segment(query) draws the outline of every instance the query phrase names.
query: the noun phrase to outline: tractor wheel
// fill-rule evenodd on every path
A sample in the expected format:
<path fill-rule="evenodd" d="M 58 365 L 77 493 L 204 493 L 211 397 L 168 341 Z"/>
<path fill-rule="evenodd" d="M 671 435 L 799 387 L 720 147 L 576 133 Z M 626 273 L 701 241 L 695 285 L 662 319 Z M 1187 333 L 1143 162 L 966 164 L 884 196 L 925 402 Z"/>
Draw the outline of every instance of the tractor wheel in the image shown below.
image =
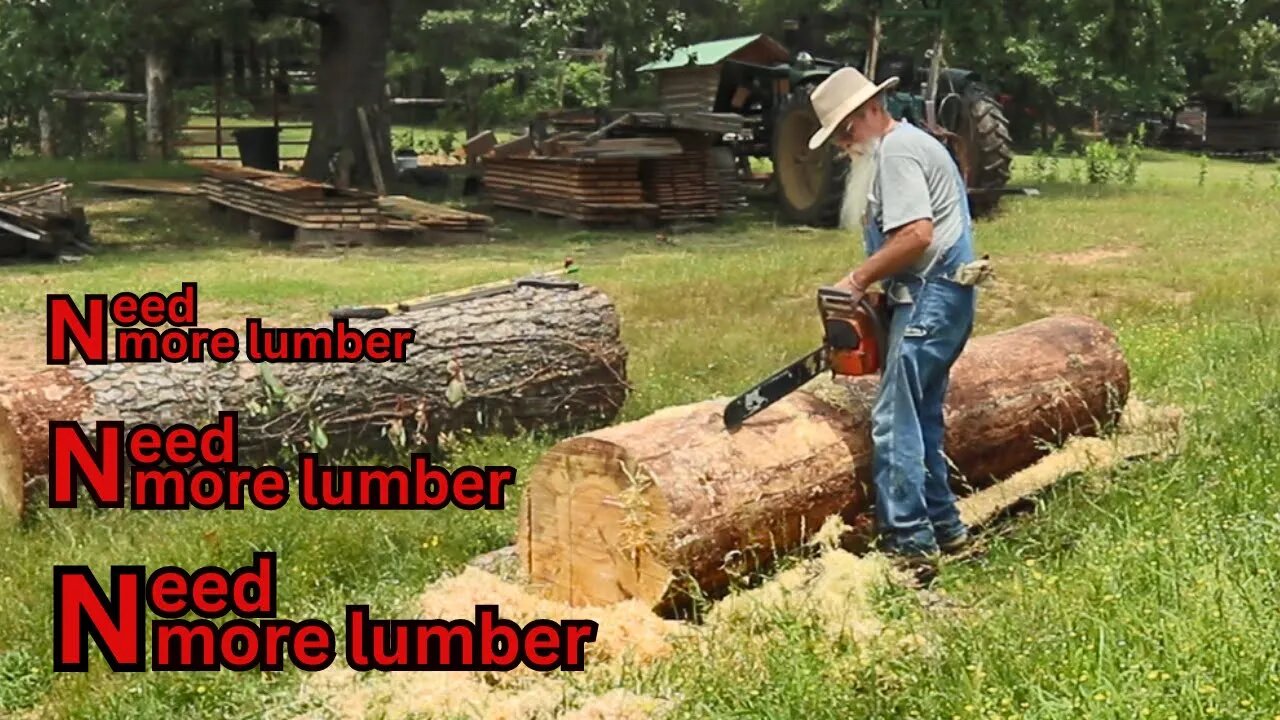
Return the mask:
<path fill-rule="evenodd" d="M 819 227 L 829 227 L 837 225 L 849 162 L 845 155 L 831 144 L 809 151 L 808 140 L 820 126 L 809 97 L 811 87 L 805 86 L 794 90 L 778 109 L 774 124 L 772 143 L 773 184 L 784 215 L 790 222 Z"/>
<path fill-rule="evenodd" d="M 967 171 L 967 184 L 970 190 L 971 207 L 975 215 L 983 215 L 995 209 L 1000 197 L 995 191 L 1002 189 L 1009 182 L 1013 153 L 1008 121 L 999 104 L 985 87 L 973 82 L 968 86 L 961 97 L 960 111 L 948 118 L 943 114 L 944 124 L 948 119 L 956 126 L 947 128 L 959 136 L 966 155 L 964 165 Z"/>

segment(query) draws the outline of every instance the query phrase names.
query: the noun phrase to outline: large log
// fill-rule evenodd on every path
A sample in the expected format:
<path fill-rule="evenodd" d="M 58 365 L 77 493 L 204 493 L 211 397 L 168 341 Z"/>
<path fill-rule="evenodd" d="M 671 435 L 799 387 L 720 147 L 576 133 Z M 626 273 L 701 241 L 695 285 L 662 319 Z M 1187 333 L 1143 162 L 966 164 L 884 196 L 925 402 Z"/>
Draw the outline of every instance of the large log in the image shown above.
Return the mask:
<path fill-rule="evenodd" d="M 604 604 L 635 597 L 663 612 L 679 606 L 695 581 L 699 592 L 713 597 L 726 589 L 732 571 L 766 565 L 778 554 L 797 548 L 834 513 L 866 522 L 873 498 L 869 483 L 872 452 L 868 415 L 879 379 L 866 377 L 838 383 L 822 377 L 731 432 L 722 427 L 722 400 L 666 409 L 643 419 L 571 438 L 553 446 L 531 473 L 524 496 L 517 541 L 518 553 L 529 581 L 554 598 L 574 604 Z M 1112 331 L 1092 319 L 1072 316 L 1046 319 L 998 334 L 973 339 L 953 370 L 946 412 L 946 451 L 961 473 L 952 479 L 961 493 L 1027 467 L 1047 451 L 1043 442 L 1096 433 L 1117 418 L 1128 396 L 1129 370 Z"/>
<path fill-rule="evenodd" d="M 327 442 L 330 453 L 357 445 L 371 449 L 391 438 L 411 447 L 431 446 L 440 432 L 464 430 L 503 432 L 537 429 L 597 427 L 612 420 L 625 398 L 626 351 L 620 339 L 618 315 L 607 295 L 586 286 L 574 290 L 524 287 L 505 294 L 466 299 L 371 321 L 351 321 L 352 328 L 411 328 L 417 332 L 405 362 L 302 363 L 253 364 L 242 357 L 233 363 L 71 365 L 15 380 L 0 388 L 0 401 L 21 441 L 23 463 L 29 476 L 47 472 L 49 420 L 77 420 L 88 432 L 97 420 L 121 420 L 128 426 L 140 423 L 204 425 L 222 410 L 239 410 L 241 446 L 246 456 L 310 440 Z"/>

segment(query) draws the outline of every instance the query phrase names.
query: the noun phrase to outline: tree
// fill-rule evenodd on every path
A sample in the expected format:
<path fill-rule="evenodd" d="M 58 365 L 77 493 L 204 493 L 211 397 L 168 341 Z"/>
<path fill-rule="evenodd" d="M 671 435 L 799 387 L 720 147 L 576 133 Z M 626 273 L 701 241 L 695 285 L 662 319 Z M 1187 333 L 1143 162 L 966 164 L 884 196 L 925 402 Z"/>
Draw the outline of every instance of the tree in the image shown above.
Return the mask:
<path fill-rule="evenodd" d="M 313 113 L 311 135 L 302 170 L 303 177 L 322 181 L 334 179 L 370 188 L 373 184 L 372 162 L 377 164 L 384 178 L 393 174 L 386 84 L 393 4 L 392 0 L 253 0 L 261 18 L 283 15 L 310 21 L 319 27 L 320 35 L 317 100 Z M 372 143 L 366 142 L 358 110 L 363 110 L 368 123 Z M 367 148 L 370 143 L 373 148 L 372 159 Z"/>

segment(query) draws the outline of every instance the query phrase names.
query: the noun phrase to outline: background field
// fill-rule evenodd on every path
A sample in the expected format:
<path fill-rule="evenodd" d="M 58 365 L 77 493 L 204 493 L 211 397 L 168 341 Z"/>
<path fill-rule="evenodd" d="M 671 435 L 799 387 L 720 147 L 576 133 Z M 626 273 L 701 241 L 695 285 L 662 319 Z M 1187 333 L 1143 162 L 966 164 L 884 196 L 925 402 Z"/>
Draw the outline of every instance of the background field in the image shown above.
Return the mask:
<path fill-rule="evenodd" d="M 752 639 L 727 637 L 709 656 L 693 645 L 658 665 L 637 667 L 617 682 L 645 694 L 676 698 L 680 717 L 838 718 L 1036 717 L 1272 717 L 1280 711 L 1280 625 L 1273 607 L 1280 585 L 1280 470 L 1280 173 L 1276 166 L 1213 161 L 1151 153 L 1136 187 L 1099 189 L 1065 182 L 1040 185 L 1042 197 L 1010 200 L 997 218 L 979 223 L 976 242 L 996 260 L 1000 281 L 981 298 L 979 332 L 990 332 L 1056 312 L 1098 316 L 1117 329 L 1132 367 L 1136 396 L 1179 404 L 1191 413 L 1189 449 L 1175 461 L 1141 464 L 1068 484 L 1042 500 L 1041 512 L 990 538 L 990 553 L 981 560 L 947 567 L 939 583 L 957 607 L 943 614 L 922 609 L 913 593 L 887 593 L 876 602 L 882 618 L 934 638 L 928 651 L 901 653 L 869 666 L 850 662 L 858 648 L 830 644 L 805 612 L 779 616 Z M 817 342 L 811 290 L 840 276 L 857 258 L 859 244 L 846 233 L 779 226 L 765 205 L 705 232 L 660 236 L 652 232 L 576 231 L 501 213 L 498 241 L 467 247 L 356 251 L 340 257 L 302 257 L 211 226 L 200 200 L 85 197 L 102 251 L 80 264 L 0 267 L 0 368 L 11 373 L 38 362 L 44 294 L 176 288 L 182 280 L 201 283 L 201 324 L 239 324 L 248 313 L 279 323 L 319 321 L 336 304 L 390 301 L 557 265 L 569 254 L 583 267 L 581 279 L 605 289 L 620 309 L 634 389 L 623 416 L 637 418 L 662 407 L 734 393 Z M 26 526 L 0 529 L 0 716 L 81 718 L 288 716 L 300 674 L 113 674 L 95 665 L 85 677 L 50 673 L 51 566 L 87 563 L 99 572 L 116 563 L 242 566 L 258 548 L 280 552 L 281 616 L 339 621 L 345 603 L 366 602 L 386 612 L 474 554 L 508 544 L 515 513 L 308 513 L 289 508 L 276 512 L 149 514 L 103 511 L 38 511 Z M 446 463 L 505 463 L 526 471 L 554 437 L 455 441 Z M 3 177 L 117 174 L 120 168 L 39 164 L 0 166 Z"/>

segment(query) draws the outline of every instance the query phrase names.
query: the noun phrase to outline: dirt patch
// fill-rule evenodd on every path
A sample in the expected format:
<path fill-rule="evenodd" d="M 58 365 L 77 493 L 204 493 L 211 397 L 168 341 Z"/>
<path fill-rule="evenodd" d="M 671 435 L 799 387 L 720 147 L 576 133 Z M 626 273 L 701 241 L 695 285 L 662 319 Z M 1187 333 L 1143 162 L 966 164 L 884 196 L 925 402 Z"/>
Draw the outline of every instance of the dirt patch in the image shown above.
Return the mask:
<path fill-rule="evenodd" d="M 28 375 L 45 369 L 45 336 L 42 316 L 33 316 L 26 318 L 10 316 L 3 328 L 4 343 L 0 348 L 0 386 L 6 378 Z"/>
<path fill-rule="evenodd" d="M 1126 258 L 1141 252 L 1138 248 L 1130 246 L 1112 248 L 1093 248 L 1069 253 L 1053 254 L 1045 256 L 1048 261 L 1059 264 L 1073 266 L 1087 266 Z"/>

